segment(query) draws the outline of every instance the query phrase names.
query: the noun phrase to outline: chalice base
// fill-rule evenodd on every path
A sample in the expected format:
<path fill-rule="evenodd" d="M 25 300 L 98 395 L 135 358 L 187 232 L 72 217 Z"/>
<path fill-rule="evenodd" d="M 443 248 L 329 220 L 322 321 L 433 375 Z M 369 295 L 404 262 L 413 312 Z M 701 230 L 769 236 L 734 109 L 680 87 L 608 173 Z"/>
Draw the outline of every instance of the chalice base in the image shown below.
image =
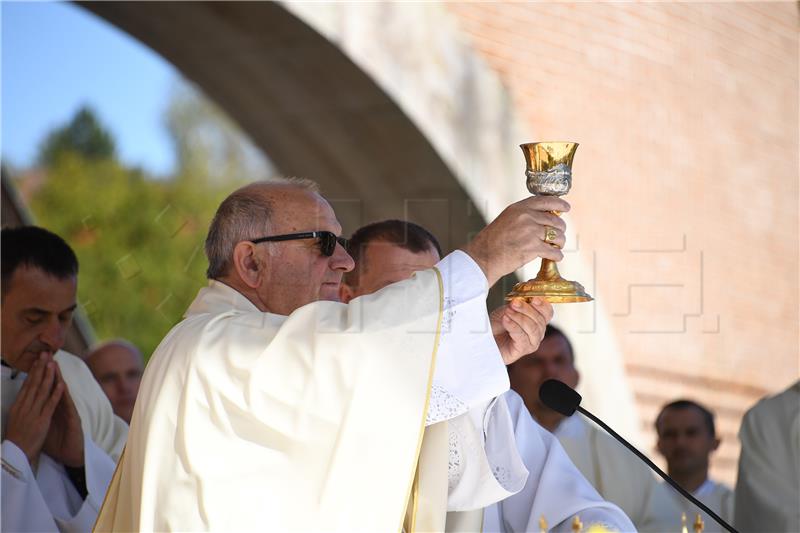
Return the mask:
<path fill-rule="evenodd" d="M 558 272 L 554 262 L 545 260 L 536 278 L 523 282 L 517 283 L 509 294 L 505 298 L 506 302 L 518 297 L 529 301 L 535 297 L 539 297 L 551 303 L 570 303 L 587 302 L 593 300 L 580 283 L 563 279 Z"/>

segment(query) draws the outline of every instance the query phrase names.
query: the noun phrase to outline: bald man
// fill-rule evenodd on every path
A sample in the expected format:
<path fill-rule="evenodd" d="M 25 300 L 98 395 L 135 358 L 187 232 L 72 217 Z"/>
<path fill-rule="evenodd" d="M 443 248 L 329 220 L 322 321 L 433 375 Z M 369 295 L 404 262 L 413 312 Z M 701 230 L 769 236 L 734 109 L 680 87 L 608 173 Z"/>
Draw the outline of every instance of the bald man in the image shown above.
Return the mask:
<path fill-rule="evenodd" d="M 144 365 L 142 354 L 136 346 L 125 340 L 113 340 L 101 344 L 94 348 L 87 357 L 86 362 L 94 376 L 111 403 L 115 414 L 129 424 L 130 422 L 143 371 Z"/>

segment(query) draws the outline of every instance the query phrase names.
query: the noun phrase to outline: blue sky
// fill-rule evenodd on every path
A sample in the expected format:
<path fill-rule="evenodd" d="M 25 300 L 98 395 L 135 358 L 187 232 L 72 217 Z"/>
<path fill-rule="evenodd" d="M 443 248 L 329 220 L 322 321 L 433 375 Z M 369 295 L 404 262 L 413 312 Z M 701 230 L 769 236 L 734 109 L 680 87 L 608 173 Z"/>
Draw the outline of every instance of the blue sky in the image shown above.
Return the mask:
<path fill-rule="evenodd" d="M 155 174 L 168 174 L 175 165 L 173 150 L 162 119 L 170 93 L 180 76 L 173 67 L 144 45 L 78 6 L 62 3 L 16 2 L 1 1 L 0 12 L 2 20 L 2 135 L 0 142 L 3 160 L 17 167 L 24 167 L 34 162 L 41 139 L 49 130 L 68 121 L 82 104 L 92 106 L 115 137 L 119 155 L 126 163 L 138 165 Z"/>

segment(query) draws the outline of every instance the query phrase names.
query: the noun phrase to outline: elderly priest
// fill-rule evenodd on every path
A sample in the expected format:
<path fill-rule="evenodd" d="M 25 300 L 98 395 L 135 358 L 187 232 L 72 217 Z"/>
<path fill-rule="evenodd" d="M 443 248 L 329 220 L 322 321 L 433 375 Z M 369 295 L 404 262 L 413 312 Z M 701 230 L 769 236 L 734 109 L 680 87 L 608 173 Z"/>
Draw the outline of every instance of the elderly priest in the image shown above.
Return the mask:
<path fill-rule="evenodd" d="M 509 387 L 504 365 L 515 360 L 512 352 L 501 353 L 488 325 L 485 302 L 488 286 L 537 256 L 560 260 L 562 252 L 543 241 L 547 226 L 554 228 L 562 245 L 564 223 L 548 211 L 568 211 L 569 205 L 558 198 L 532 197 L 511 205 L 467 246 L 410 279 L 345 304 L 336 302 L 342 275 L 353 268 L 353 261 L 341 245 L 340 226 L 333 211 L 310 182 L 296 181 L 254 183 L 231 194 L 219 207 L 206 242 L 210 281 L 153 355 L 145 373 L 131 423 L 130 437 L 97 522 L 96 530 L 300 530 L 385 531 L 415 528 L 415 516 L 429 505 L 419 492 L 420 478 L 439 473 L 415 472 L 425 428 L 487 404 Z M 498 472 L 495 480 L 477 480 L 472 490 L 477 507 L 520 490 L 519 479 Z M 480 443 L 470 451 L 476 461 L 497 462 L 479 426 L 470 441 Z M 486 424 L 508 424 L 507 418 L 493 422 L 489 416 Z"/>

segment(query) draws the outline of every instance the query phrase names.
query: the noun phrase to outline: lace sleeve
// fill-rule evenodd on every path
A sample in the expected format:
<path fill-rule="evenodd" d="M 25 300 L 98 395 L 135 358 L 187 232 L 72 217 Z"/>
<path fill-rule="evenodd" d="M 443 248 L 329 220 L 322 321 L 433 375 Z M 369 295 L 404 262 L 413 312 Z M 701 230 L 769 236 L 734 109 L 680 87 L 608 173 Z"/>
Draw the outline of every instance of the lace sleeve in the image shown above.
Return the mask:
<path fill-rule="evenodd" d="M 431 389 L 430 401 L 428 411 L 426 417 L 426 425 L 431 425 L 446 420 L 454 418 L 468 411 L 468 406 L 461 400 L 440 385 L 434 384 Z"/>

